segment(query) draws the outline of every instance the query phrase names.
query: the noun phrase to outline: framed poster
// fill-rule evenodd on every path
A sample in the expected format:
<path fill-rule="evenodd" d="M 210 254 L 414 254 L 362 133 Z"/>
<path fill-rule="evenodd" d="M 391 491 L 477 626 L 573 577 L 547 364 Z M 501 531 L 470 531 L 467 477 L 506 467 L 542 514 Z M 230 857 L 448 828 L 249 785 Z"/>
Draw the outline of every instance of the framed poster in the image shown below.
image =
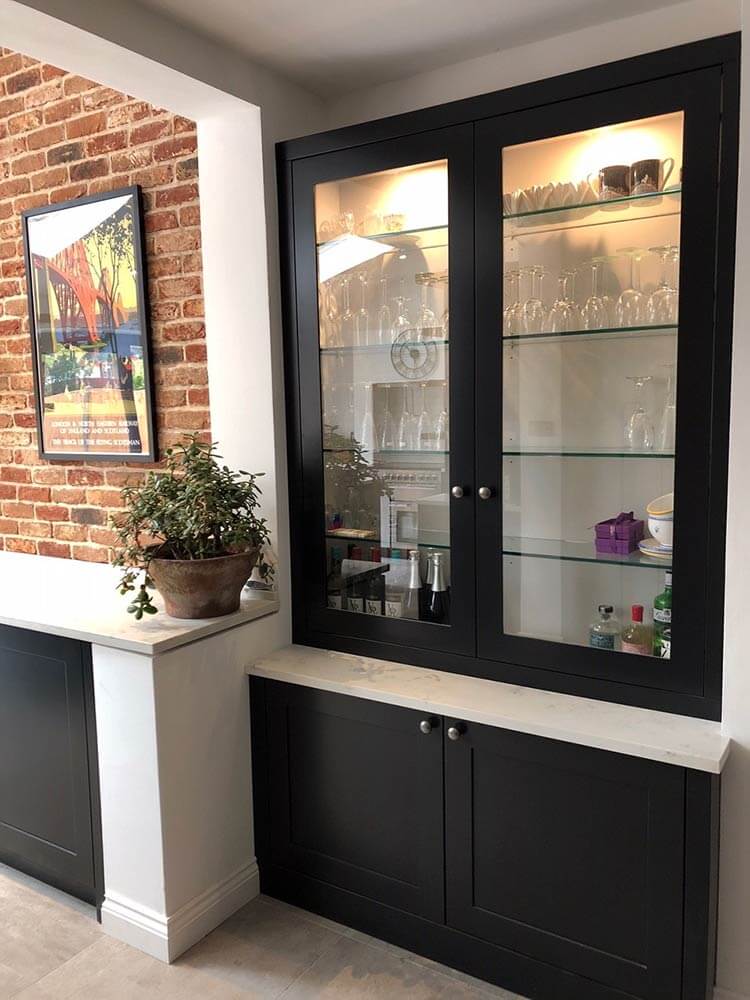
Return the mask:
<path fill-rule="evenodd" d="M 149 323 L 140 188 L 132 187 L 23 212 L 23 228 L 40 455 L 47 459 L 155 461 L 156 453 L 149 348 Z"/>

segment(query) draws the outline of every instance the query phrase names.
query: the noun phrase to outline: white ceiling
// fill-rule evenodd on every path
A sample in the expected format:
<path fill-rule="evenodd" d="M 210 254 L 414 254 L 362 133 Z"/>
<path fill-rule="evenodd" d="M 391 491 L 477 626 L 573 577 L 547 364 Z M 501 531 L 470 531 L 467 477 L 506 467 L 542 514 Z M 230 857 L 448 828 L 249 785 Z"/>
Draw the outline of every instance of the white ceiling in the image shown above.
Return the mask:
<path fill-rule="evenodd" d="M 241 52 L 325 98 L 388 81 L 397 80 L 444 65 L 570 31 L 670 5 L 678 0 L 551 0 L 209 0 L 143 0 L 147 4 Z"/>

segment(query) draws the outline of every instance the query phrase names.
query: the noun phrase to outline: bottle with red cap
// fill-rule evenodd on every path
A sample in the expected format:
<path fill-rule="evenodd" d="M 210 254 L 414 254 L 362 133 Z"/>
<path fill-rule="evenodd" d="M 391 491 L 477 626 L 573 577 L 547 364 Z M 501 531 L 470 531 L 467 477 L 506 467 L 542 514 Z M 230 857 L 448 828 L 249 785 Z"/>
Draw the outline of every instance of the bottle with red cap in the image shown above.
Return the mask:
<path fill-rule="evenodd" d="M 621 652 L 643 655 L 652 655 L 652 642 L 651 629 L 644 622 L 644 605 L 634 604 L 631 610 L 631 622 L 622 630 Z"/>

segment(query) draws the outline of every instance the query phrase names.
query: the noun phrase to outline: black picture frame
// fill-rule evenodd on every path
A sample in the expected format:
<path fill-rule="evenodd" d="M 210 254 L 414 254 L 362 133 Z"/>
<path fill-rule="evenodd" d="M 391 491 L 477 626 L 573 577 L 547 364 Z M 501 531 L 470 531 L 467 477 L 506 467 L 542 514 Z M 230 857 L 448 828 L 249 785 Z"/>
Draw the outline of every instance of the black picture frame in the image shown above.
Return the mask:
<path fill-rule="evenodd" d="M 140 186 L 135 185 L 24 211 L 22 220 L 39 456 L 48 461 L 124 461 L 130 463 L 152 463 L 158 460 L 150 346 L 151 332 L 143 221 L 143 200 Z M 102 436 L 112 420 L 84 431 L 83 411 L 73 418 L 66 449 L 53 446 L 47 425 L 51 402 L 47 376 L 43 370 L 45 354 L 41 348 L 44 337 L 57 354 L 58 345 L 82 359 L 89 350 L 93 368 L 100 374 L 86 376 L 86 387 L 82 376 L 57 379 L 57 388 L 69 398 L 71 382 L 75 390 L 120 392 L 119 405 L 125 416 L 125 424 L 114 428 L 127 447 L 97 450 L 108 440 Z M 132 307 L 128 316 L 120 299 L 114 300 L 119 280 L 106 282 L 105 272 L 106 250 L 99 257 L 99 284 L 95 286 L 84 240 L 127 207 L 133 222 L 125 238 L 127 248 L 117 251 L 120 271 L 130 261 Z M 45 217 L 112 201 L 114 211 L 53 256 L 46 257 L 35 244 L 34 224 Z M 44 325 L 39 321 L 49 314 L 49 299 L 44 313 L 44 296 L 49 296 L 52 287 L 60 317 L 57 330 L 49 317 Z M 62 324 L 61 296 L 68 308 L 67 329 Z M 100 352 L 96 345 L 108 343 L 99 335 L 106 330 L 110 351 Z M 67 268 L 59 267 L 59 256 L 68 252 Z M 47 260 L 58 260 L 53 267 L 54 279 L 50 279 Z M 76 291 L 88 291 L 86 308 Z M 135 393 L 143 390 L 142 404 L 137 407 Z M 101 435 L 86 448 L 86 436 Z M 120 354 L 121 345 L 136 354 Z M 88 265 L 88 276 L 78 273 L 82 262 L 84 271 Z M 142 387 L 135 385 L 138 374 L 142 374 Z M 38 279 L 44 270 L 43 288 Z M 128 253 L 127 262 L 123 263 L 122 253 Z M 124 317 L 118 324 L 117 313 Z M 76 315 L 71 319 L 71 307 Z"/>

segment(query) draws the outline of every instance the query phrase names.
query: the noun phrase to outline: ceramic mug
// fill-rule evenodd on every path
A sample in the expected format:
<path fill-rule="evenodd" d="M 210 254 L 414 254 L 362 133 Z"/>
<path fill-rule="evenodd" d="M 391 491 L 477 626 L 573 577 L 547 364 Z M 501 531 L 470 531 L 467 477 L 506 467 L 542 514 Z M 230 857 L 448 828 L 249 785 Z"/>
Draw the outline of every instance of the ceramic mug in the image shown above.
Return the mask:
<path fill-rule="evenodd" d="M 648 159 L 640 160 L 632 164 L 630 170 L 630 178 L 631 194 L 638 195 L 655 193 L 665 187 L 674 168 L 675 160 L 670 157 L 662 161 L 658 159 Z"/>
<path fill-rule="evenodd" d="M 663 517 L 653 516 L 649 516 L 648 521 L 649 530 L 656 541 L 665 548 L 672 548 L 673 542 L 673 520 L 671 515 Z"/>
<path fill-rule="evenodd" d="M 598 197 L 600 201 L 605 201 L 628 196 L 630 191 L 631 166 L 623 164 L 615 164 L 603 167 L 598 171 L 599 185 L 599 192 Z"/>

